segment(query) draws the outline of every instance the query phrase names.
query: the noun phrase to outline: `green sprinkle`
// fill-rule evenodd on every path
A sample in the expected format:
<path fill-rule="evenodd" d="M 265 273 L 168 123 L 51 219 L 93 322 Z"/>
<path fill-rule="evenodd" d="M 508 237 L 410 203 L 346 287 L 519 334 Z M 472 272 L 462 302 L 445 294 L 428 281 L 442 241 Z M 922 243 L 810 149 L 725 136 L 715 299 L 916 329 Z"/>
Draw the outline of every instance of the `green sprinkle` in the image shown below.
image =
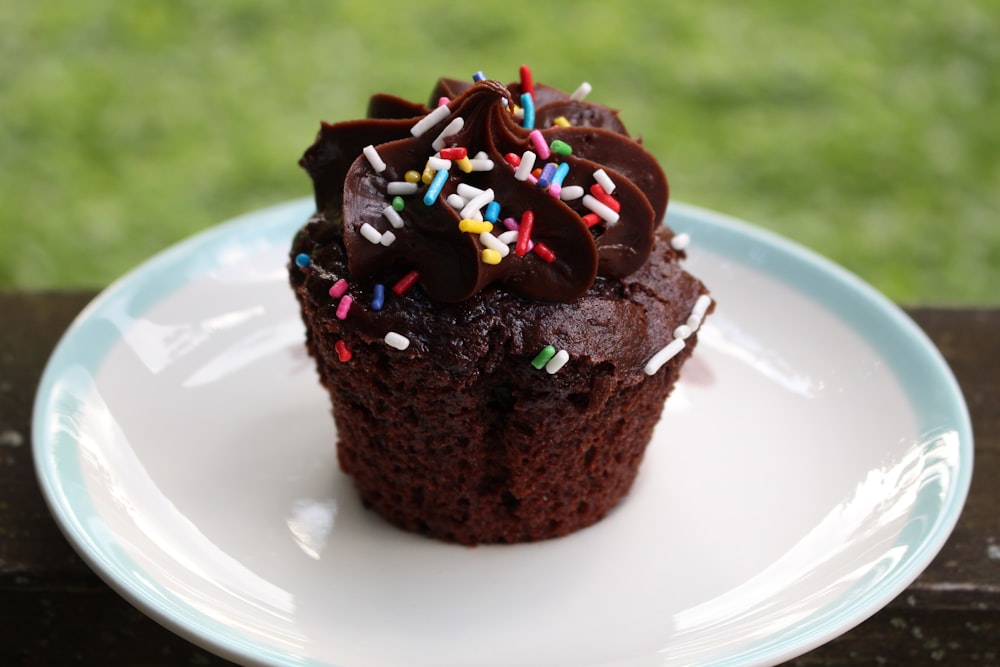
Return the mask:
<path fill-rule="evenodd" d="M 542 349 L 531 362 L 531 365 L 535 368 L 540 370 L 547 364 L 550 359 L 556 355 L 556 349 L 552 345 L 548 345 Z"/>
<path fill-rule="evenodd" d="M 392 206 L 394 210 L 398 211 L 402 211 L 405 206 L 404 200 L 399 196 L 395 196 L 392 201 Z"/>
<path fill-rule="evenodd" d="M 558 139 L 551 142 L 550 147 L 551 152 L 556 154 L 563 155 L 572 155 L 572 148 L 566 143 Z"/>

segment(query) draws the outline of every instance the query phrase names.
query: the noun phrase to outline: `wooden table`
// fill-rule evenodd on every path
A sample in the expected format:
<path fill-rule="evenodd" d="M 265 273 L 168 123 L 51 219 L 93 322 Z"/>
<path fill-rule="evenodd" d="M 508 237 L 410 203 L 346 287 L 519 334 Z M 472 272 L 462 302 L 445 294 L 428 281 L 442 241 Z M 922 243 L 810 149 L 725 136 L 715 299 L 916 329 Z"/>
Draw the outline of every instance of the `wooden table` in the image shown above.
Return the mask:
<path fill-rule="evenodd" d="M 0 579 L 0 665 L 54 665 L 68 663 L 95 665 L 225 665 L 230 663 L 200 649 L 148 619 L 110 589 L 77 556 L 51 518 L 37 484 L 31 456 L 30 423 L 33 398 L 45 362 L 64 329 L 95 293 L 87 292 L 0 293 Z M 957 377 L 971 410 L 975 439 L 975 473 L 968 501 L 955 532 L 930 567 L 905 591 L 880 612 L 845 635 L 789 663 L 796 665 L 1000 665 L 1000 378 L 1000 308 L 974 309 L 908 308 L 908 312 L 938 345 Z"/>

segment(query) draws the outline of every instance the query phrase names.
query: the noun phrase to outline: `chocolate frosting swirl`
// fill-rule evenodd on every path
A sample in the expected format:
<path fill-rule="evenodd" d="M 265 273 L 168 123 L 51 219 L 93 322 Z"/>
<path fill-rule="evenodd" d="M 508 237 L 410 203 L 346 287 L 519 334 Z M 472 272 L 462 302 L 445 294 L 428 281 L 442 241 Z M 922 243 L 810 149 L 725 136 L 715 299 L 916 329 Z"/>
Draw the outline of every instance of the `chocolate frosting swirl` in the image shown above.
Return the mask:
<path fill-rule="evenodd" d="M 612 195 L 620 207 L 618 222 L 588 226 L 581 217 L 589 212 L 578 199 L 565 202 L 529 180 L 517 180 L 504 155 L 536 149 L 510 109 L 510 101 L 520 99 L 520 85 L 486 80 L 473 84 L 442 78 L 431 98 L 449 97 L 449 114 L 417 137 L 410 130 L 431 109 L 390 95 L 375 95 L 369 105 L 369 119 L 322 125 L 319 135 L 300 162 L 313 179 L 318 211 L 342 236 L 354 280 L 380 283 L 413 269 L 419 272 L 421 286 L 431 298 L 445 302 L 461 302 L 487 285 L 497 283 L 523 297 L 543 301 L 572 302 L 589 289 L 597 275 L 621 279 L 639 269 L 650 255 L 655 228 L 665 213 L 668 191 L 665 176 L 655 159 L 627 133 L 614 111 L 603 106 L 574 100 L 552 87 L 537 85 L 534 91 L 536 125 L 549 146 L 558 139 L 573 149 L 571 155 L 552 155 L 547 161 L 569 165 L 562 187 L 577 185 L 590 191 L 596 171 L 602 168 L 616 186 Z M 460 212 L 445 202 L 461 183 L 493 192 L 501 217 L 519 220 L 526 210 L 535 214 L 531 240 L 549 248 L 555 256 L 551 262 L 532 252 L 519 256 L 512 249 L 498 264 L 484 262 L 479 234 L 460 231 Z M 393 198 L 387 194 L 387 183 L 405 180 L 406 171 L 423 171 L 427 159 L 438 151 L 431 145 L 456 117 L 464 120 L 463 128 L 446 139 L 445 145 L 465 147 L 470 157 L 481 153 L 494 164 L 492 170 L 464 172 L 453 165 L 435 203 L 427 206 L 422 199 L 427 186 L 421 183 L 417 194 L 403 196 L 402 227 L 391 226 L 383 211 Z M 391 231 L 396 239 L 389 245 L 371 242 L 361 231 L 367 224 L 379 232 Z M 374 146 L 386 169 L 377 172 L 362 152 L 366 146 Z M 560 115 L 570 122 L 569 127 L 552 124 Z M 505 231 L 498 221 L 492 235 Z"/>

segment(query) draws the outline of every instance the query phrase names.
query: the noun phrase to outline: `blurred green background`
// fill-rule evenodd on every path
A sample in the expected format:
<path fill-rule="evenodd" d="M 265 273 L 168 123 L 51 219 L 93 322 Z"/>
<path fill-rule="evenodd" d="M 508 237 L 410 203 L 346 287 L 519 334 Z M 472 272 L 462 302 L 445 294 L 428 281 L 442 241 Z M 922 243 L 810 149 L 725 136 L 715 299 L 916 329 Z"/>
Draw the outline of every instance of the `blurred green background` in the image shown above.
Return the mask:
<path fill-rule="evenodd" d="M 246 211 L 310 194 L 309 180 L 295 163 L 323 120 L 362 116 L 369 92 L 388 91 L 424 101 L 437 76 L 469 77 L 480 68 L 492 78 L 515 81 L 520 63 L 531 64 L 536 80 L 572 90 L 584 79 L 594 85 L 590 100 L 611 104 L 665 166 L 675 198 L 746 219 L 796 240 L 846 266 L 898 302 L 909 304 L 997 304 L 1000 292 L 1000 3 L 964 0 L 857 3 L 756 2 L 752 3 L 579 2 L 520 5 L 506 1 L 377 3 L 212 1 L 135 2 L 53 0 L 0 3 L 0 288 L 102 287 L 143 259 L 186 236 Z"/>

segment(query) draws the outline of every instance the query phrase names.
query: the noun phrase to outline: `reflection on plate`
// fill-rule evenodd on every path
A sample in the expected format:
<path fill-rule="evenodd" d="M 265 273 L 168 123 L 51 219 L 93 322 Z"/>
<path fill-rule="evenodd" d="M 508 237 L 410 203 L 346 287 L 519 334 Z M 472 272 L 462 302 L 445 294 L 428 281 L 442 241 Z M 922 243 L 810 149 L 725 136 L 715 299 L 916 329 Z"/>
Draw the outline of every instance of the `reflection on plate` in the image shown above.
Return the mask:
<path fill-rule="evenodd" d="M 302 329 L 285 273 L 285 249 L 312 206 L 302 199 L 215 227 L 155 257 L 108 289 L 82 313 L 53 354 L 38 392 L 34 426 L 35 460 L 43 488 L 62 530 L 91 566 L 130 601 L 177 632 L 231 659 L 259 665 L 613 665 L 773 663 L 797 655 L 849 629 L 892 599 L 932 560 L 957 520 L 972 474 L 972 437 L 965 405 L 947 365 L 917 327 L 869 286 L 806 250 L 740 222 L 681 204 L 672 204 L 668 221 L 694 238 L 688 265 L 713 291 L 719 308 L 703 329 L 698 349 L 665 411 L 632 494 L 604 522 L 568 537 L 536 544 L 463 548 L 396 531 L 359 505 L 349 480 L 336 470 L 332 419 L 302 344 Z"/>

